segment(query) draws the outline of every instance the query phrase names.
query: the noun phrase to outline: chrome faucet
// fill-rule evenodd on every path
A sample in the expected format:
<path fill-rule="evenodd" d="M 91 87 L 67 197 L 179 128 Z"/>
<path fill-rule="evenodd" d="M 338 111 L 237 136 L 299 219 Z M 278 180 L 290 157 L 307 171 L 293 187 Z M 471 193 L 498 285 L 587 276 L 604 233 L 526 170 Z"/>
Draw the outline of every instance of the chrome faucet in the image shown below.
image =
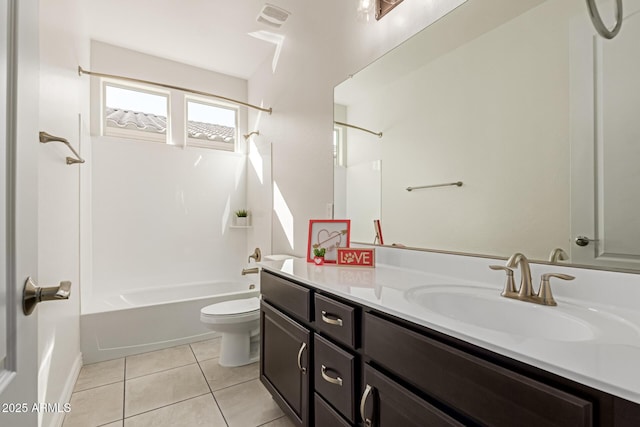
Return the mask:
<path fill-rule="evenodd" d="M 521 273 L 521 281 L 519 290 L 518 295 L 520 299 L 525 299 L 534 295 L 532 284 L 532 280 L 529 263 L 527 259 L 524 254 L 520 253 L 514 253 L 508 260 L 506 266 L 512 268 L 519 266 Z"/>
<path fill-rule="evenodd" d="M 259 272 L 259 268 L 257 267 L 253 267 L 255 268 L 243 268 L 241 274 L 241 275 L 254 274 L 258 274 Z"/>

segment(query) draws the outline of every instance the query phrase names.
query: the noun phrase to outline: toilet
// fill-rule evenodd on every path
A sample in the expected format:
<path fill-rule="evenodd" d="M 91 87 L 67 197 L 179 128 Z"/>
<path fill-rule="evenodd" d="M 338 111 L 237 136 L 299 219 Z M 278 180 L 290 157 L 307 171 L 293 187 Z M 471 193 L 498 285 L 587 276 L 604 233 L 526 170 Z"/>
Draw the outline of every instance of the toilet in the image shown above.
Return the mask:
<path fill-rule="evenodd" d="M 260 302 L 258 297 L 231 300 L 213 304 L 202 308 L 200 314 L 200 320 L 205 326 L 214 331 L 221 333 L 221 346 L 219 362 L 220 366 L 232 367 L 246 365 L 259 360 L 259 344 L 260 336 L 259 332 Z"/>

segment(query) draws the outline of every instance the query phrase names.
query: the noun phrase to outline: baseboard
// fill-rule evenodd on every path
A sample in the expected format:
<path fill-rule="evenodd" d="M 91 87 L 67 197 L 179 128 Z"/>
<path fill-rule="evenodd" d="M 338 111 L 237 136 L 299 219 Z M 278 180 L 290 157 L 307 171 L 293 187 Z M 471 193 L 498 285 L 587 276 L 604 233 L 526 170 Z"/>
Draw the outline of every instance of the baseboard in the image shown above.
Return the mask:
<path fill-rule="evenodd" d="M 74 388 L 83 365 L 82 353 L 79 352 L 72 366 L 68 377 L 60 397 L 60 404 L 70 403 Z M 54 416 L 52 417 L 48 427 L 62 427 L 64 420 L 65 412 L 56 412 Z"/>

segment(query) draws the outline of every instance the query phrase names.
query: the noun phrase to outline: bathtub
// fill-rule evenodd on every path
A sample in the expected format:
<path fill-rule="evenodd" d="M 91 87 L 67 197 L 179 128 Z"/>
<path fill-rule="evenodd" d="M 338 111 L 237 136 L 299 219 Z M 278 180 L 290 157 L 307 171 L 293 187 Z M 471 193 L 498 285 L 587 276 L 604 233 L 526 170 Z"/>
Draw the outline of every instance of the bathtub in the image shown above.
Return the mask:
<path fill-rule="evenodd" d="M 226 281 L 193 283 L 142 289 L 111 295 L 96 295 L 83 304 L 80 321 L 82 356 L 85 364 L 108 360 L 213 338 L 219 335 L 200 324 L 200 309 L 208 305 L 226 300 L 259 296 L 259 279 L 255 276 L 245 281 L 232 282 Z"/>

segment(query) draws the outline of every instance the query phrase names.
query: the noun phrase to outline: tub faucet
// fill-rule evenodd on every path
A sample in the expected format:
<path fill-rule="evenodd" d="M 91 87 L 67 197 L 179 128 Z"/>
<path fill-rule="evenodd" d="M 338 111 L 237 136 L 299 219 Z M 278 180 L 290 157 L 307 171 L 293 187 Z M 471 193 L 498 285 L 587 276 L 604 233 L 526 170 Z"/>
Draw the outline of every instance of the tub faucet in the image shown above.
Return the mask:
<path fill-rule="evenodd" d="M 243 276 L 249 274 L 258 274 L 259 272 L 259 268 L 257 267 L 253 267 L 255 268 L 243 268 L 241 273 Z"/>
<path fill-rule="evenodd" d="M 528 260 L 523 253 L 516 253 L 511 256 L 507 262 L 506 266 L 512 268 L 519 266 L 521 271 L 521 281 L 519 290 L 518 295 L 520 299 L 526 299 L 534 295 L 532 284 L 532 279 Z"/>
<path fill-rule="evenodd" d="M 252 258 L 256 262 L 260 262 L 262 258 L 260 248 L 255 248 L 254 253 L 250 254 L 248 258 L 248 262 L 250 263 Z"/>

